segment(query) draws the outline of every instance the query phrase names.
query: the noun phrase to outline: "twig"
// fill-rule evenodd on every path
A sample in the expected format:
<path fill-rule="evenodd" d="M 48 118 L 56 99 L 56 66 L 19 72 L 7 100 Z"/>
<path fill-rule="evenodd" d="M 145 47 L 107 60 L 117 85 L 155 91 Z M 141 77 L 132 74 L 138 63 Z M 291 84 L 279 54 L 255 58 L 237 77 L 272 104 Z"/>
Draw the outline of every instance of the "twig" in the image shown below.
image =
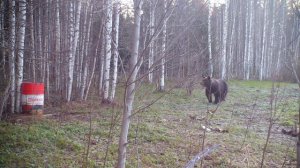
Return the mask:
<path fill-rule="evenodd" d="M 85 161 L 83 167 L 86 168 L 88 167 L 88 159 L 90 148 L 91 139 L 92 129 L 92 123 L 91 110 L 89 113 L 89 126 L 88 141 L 87 148 L 85 156 Z"/>
<path fill-rule="evenodd" d="M 137 116 L 137 125 L 135 129 L 135 137 L 134 144 L 136 145 L 136 149 L 137 161 L 137 167 L 139 168 L 140 166 L 140 158 L 139 149 L 138 142 L 139 144 L 138 139 L 138 135 L 139 129 L 140 119 L 138 114 Z"/>
<path fill-rule="evenodd" d="M 193 159 L 188 162 L 184 168 L 194 168 L 194 164 L 195 165 L 197 161 L 201 160 L 206 156 L 207 156 L 220 146 L 221 145 L 216 144 L 218 145 L 213 145 L 213 146 L 202 151 L 195 156 L 194 157 Z"/>
<path fill-rule="evenodd" d="M 102 167 L 106 167 L 106 163 L 107 161 L 109 148 L 113 138 L 113 135 L 112 134 L 115 127 L 119 118 L 120 113 L 115 112 L 114 104 L 113 107 L 111 118 L 111 122 L 109 130 L 108 139 L 106 146 L 106 148 L 104 160 L 104 166 Z"/>
<path fill-rule="evenodd" d="M 212 113 L 210 112 L 209 107 L 209 103 L 207 106 L 207 114 L 205 120 L 205 127 L 208 127 L 209 123 L 209 122 L 213 117 L 213 115 L 218 109 L 221 103 L 217 104 L 217 106 L 214 110 L 210 110 L 214 112 Z M 208 129 L 204 128 L 203 131 L 202 145 L 202 149 L 201 149 L 203 152 L 205 143 L 206 135 L 206 130 Z M 201 160 L 201 168 L 203 164 L 203 160 Z M 209 119 L 209 114 L 212 114 L 211 116 Z"/>
<path fill-rule="evenodd" d="M 271 94 L 270 105 L 271 108 L 270 111 L 269 125 L 268 130 L 267 137 L 263 150 L 262 160 L 261 161 L 260 168 L 262 168 L 264 164 L 265 156 L 268 144 L 269 144 L 270 139 L 271 135 L 271 131 L 274 124 L 274 120 L 276 112 L 276 109 L 278 97 L 278 90 L 279 90 L 277 87 L 277 91 L 275 94 L 275 90 L 274 81 L 272 84 Z"/>
<path fill-rule="evenodd" d="M 250 126 L 251 126 L 254 115 L 255 108 L 256 106 L 257 98 L 256 98 L 253 105 L 251 106 L 253 106 L 251 110 L 250 119 L 248 120 L 246 130 L 243 141 L 242 142 L 242 146 L 241 144 L 240 151 L 242 149 L 244 145 L 249 132 Z M 246 113 L 248 113 L 247 110 Z"/>

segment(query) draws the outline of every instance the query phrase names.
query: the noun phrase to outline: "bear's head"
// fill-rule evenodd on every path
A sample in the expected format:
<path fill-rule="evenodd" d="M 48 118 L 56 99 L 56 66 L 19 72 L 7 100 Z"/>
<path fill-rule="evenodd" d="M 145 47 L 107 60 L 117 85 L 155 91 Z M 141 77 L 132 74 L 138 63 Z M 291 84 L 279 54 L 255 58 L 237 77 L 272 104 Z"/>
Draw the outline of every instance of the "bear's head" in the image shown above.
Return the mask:
<path fill-rule="evenodd" d="M 211 86 L 211 77 L 209 76 L 203 76 L 202 78 L 201 85 L 207 88 Z"/>

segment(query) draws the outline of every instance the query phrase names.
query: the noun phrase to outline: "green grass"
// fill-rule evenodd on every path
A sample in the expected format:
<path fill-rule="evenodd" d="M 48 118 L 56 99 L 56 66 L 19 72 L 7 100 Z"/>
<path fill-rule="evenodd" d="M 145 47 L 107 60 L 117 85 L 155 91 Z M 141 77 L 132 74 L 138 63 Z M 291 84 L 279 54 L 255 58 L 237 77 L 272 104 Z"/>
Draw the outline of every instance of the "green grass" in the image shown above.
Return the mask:
<path fill-rule="evenodd" d="M 117 158 L 118 146 L 118 138 L 120 130 L 122 107 L 102 106 L 96 96 L 92 95 L 93 99 L 83 103 L 72 103 L 55 110 L 66 115 L 66 118 L 46 119 L 41 121 L 16 123 L 0 122 L 0 167 L 81 167 L 85 165 L 89 167 L 104 167 L 104 160 L 107 148 L 106 167 L 114 167 Z M 134 103 L 135 110 L 144 109 L 132 117 L 128 139 L 128 146 L 127 167 L 182 167 L 195 155 L 201 150 L 203 131 L 201 127 L 206 124 L 203 119 L 206 115 L 207 109 L 214 110 L 218 105 L 208 104 L 203 89 L 196 88 L 190 97 L 184 88 L 177 88 L 168 93 L 157 92 L 154 85 L 146 84 L 140 85 Z M 213 131 L 206 133 L 205 148 L 213 144 L 221 144 L 220 148 L 211 154 L 211 159 L 203 161 L 205 166 L 212 167 L 247 167 L 248 164 L 258 168 L 261 159 L 262 149 L 265 144 L 270 113 L 270 98 L 272 85 L 272 81 L 236 81 L 228 81 L 229 87 L 228 96 L 215 113 L 210 115 L 208 127 L 226 129 L 229 133 L 221 133 Z M 289 129 L 297 123 L 299 106 L 297 84 L 281 83 L 275 86 L 279 88 L 276 103 L 276 121 L 272 131 L 278 134 L 272 134 L 268 147 L 265 167 L 270 167 L 283 164 L 284 157 L 294 166 L 296 154 L 293 146 L 295 145 L 292 138 L 279 132 L 281 128 Z M 89 130 L 89 112 L 92 112 L 92 128 L 90 149 L 87 164 L 85 162 Z M 124 88 L 117 88 L 117 104 L 122 104 Z M 110 131 L 112 115 L 118 114 L 116 122 Z M 146 106 L 160 98 L 157 102 L 149 107 Z M 247 161 L 241 162 L 246 157 Z"/>
<path fill-rule="evenodd" d="M 83 149 L 83 146 L 77 136 L 83 135 L 83 129 L 77 124 L 75 128 L 73 124 L 70 125 L 60 126 L 51 122 L 46 121 L 42 122 L 34 123 L 28 125 L 18 124 L 12 124 L 4 122 L 1 122 L 0 127 L 1 127 L 0 132 L 0 146 L 1 150 L 0 159 L 0 167 L 5 166 L 3 167 L 9 166 L 14 167 L 19 165 L 27 167 L 36 166 L 58 166 L 63 164 L 61 163 L 75 164 L 74 158 L 68 158 L 68 153 L 74 153 L 71 155 L 80 155 Z M 78 159 L 81 157 L 75 157 Z"/>

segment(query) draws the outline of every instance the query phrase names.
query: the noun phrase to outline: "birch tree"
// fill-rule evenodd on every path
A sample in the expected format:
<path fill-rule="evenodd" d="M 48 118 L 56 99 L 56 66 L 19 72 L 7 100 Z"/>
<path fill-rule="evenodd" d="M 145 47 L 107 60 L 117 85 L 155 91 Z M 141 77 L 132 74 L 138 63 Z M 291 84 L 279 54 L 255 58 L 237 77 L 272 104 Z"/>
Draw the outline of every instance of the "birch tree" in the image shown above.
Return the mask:
<path fill-rule="evenodd" d="M 31 72 L 30 73 L 32 77 L 33 82 L 37 81 L 36 80 L 36 76 L 35 59 L 35 49 L 34 45 L 35 41 L 34 32 L 34 20 L 33 15 L 34 17 L 33 6 L 33 0 L 29 0 L 28 6 L 29 16 L 28 20 L 29 28 L 30 44 L 29 42 L 30 53 L 31 63 L 30 68 Z"/>
<path fill-rule="evenodd" d="M 273 67 L 272 69 L 273 65 L 274 67 L 273 63 L 274 52 L 275 48 L 274 46 L 275 42 L 274 39 L 275 41 L 275 24 L 276 16 L 275 18 L 276 11 L 275 13 L 276 8 L 276 4 L 275 1 L 271 1 L 270 3 L 271 7 L 271 17 L 270 15 L 271 21 L 270 19 L 271 23 L 270 40 L 270 45 L 268 49 L 269 49 L 268 55 L 267 59 L 268 57 L 267 66 L 267 77 L 270 77 L 274 74 L 271 74 L 272 72 Z"/>
<path fill-rule="evenodd" d="M 91 6 L 90 8 L 90 3 L 88 0 L 87 2 L 85 14 L 85 23 L 87 22 L 86 26 L 84 26 L 86 31 L 83 36 L 83 42 L 82 42 L 84 47 L 83 48 L 81 62 L 83 62 L 83 69 L 83 73 L 78 75 L 82 76 L 80 78 L 80 85 L 81 83 L 80 90 L 80 100 L 83 100 L 84 98 L 87 83 L 88 69 L 88 63 L 89 55 L 87 54 L 91 54 L 90 51 L 90 36 L 92 21 L 92 14 L 93 12 Z M 79 67 L 81 71 L 82 67 L 81 67 Z"/>
<path fill-rule="evenodd" d="M 117 168 L 125 168 L 126 158 L 126 153 L 128 141 L 128 134 L 131 114 L 133 109 L 133 105 L 135 93 L 135 84 L 138 71 L 137 63 L 138 63 L 139 48 L 140 30 L 141 13 L 142 9 L 143 0 L 134 0 L 134 30 L 132 48 L 130 60 L 130 72 L 127 80 L 126 85 L 124 96 L 124 109 L 122 118 L 121 131 L 120 137 L 119 140 L 118 157 Z"/>
<path fill-rule="evenodd" d="M 11 89 L 10 95 L 11 107 L 10 112 L 13 113 L 15 112 L 15 97 L 16 93 L 15 88 L 15 77 L 16 79 L 15 70 L 15 40 L 16 36 L 15 31 L 15 20 L 16 22 L 15 13 L 15 0 L 11 0 L 10 2 L 9 0 L 10 14 L 9 12 L 10 30 L 10 41 L 9 45 L 10 49 L 9 61 L 10 83 L 10 91 Z"/>
<path fill-rule="evenodd" d="M 60 0 L 56 0 L 55 15 L 55 88 L 57 92 L 60 88 L 61 78 L 60 71 L 61 53 L 60 55 L 61 45 L 60 40 L 61 36 L 60 31 L 61 31 L 60 26 L 60 13 L 59 9 L 60 5 Z"/>
<path fill-rule="evenodd" d="M 250 79 L 250 75 L 253 64 L 253 45 L 254 37 L 253 32 L 254 26 L 253 28 L 254 20 L 253 14 L 255 7 L 254 9 L 254 4 L 253 0 L 251 0 L 249 3 L 249 22 L 248 26 L 249 28 L 248 36 L 247 49 L 247 65 L 246 76 L 246 80 L 248 80 Z"/>
<path fill-rule="evenodd" d="M 212 34 L 211 29 L 211 17 L 212 13 L 211 0 L 206 1 L 208 2 L 208 48 L 209 54 L 208 67 L 209 67 L 208 74 L 209 72 L 210 76 L 213 76 L 213 64 L 212 60 L 213 62 L 212 53 L 212 45 L 211 32 Z"/>
<path fill-rule="evenodd" d="M 222 65 L 221 78 L 224 79 L 226 78 L 226 75 L 227 71 L 226 73 L 227 60 L 226 56 L 227 52 L 226 53 L 227 49 L 227 40 L 228 24 L 228 14 L 229 0 L 226 0 L 225 7 L 223 23 L 223 29 L 222 46 Z"/>
<path fill-rule="evenodd" d="M 119 0 L 116 0 L 115 4 L 114 13 L 114 17 L 113 38 L 113 69 L 112 84 L 112 88 L 110 94 L 110 101 L 113 101 L 115 96 L 117 82 L 118 68 L 118 62 L 119 54 L 118 50 L 119 42 L 119 20 L 120 8 L 120 4 Z"/>
<path fill-rule="evenodd" d="M 165 89 L 165 67 L 166 53 L 166 48 L 167 30 L 167 21 L 166 17 L 163 21 L 162 34 L 162 52 L 160 70 L 160 75 L 159 86 L 158 90 L 160 91 L 164 91 Z M 167 9 L 167 4 L 166 0 L 163 0 L 163 13 L 166 14 Z"/>
<path fill-rule="evenodd" d="M 286 37 L 285 33 L 284 31 L 286 27 L 286 0 L 282 0 L 281 4 L 280 21 L 280 31 L 279 29 L 280 35 L 280 40 L 279 51 L 277 60 L 276 65 L 276 73 L 278 74 L 280 73 L 281 65 L 280 65 L 282 61 L 281 59 L 282 57 L 285 53 L 285 51 L 283 51 L 283 48 L 285 48 L 286 44 L 285 45 Z"/>
<path fill-rule="evenodd" d="M 76 16 L 74 16 L 75 2 L 69 2 L 71 3 L 70 10 L 70 43 L 71 41 L 70 48 L 69 56 L 68 73 L 68 82 L 67 95 L 67 99 L 68 103 L 71 99 L 71 97 L 73 82 L 73 78 L 75 59 L 77 46 L 79 34 L 80 13 L 81 11 L 81 1 L 77 1 L 78 4 L 76 10 L 75 9 Z"/>
<path fill-rule="evenodd" d="M 103 33 L 102 32 L 100 36 L 101 40 L 101 48 L 99 54 L 100 52 L 100 56 L 99 63 L 100 61 L 99 76 L 99 95 L 102 96 L 103 96 L 104 89 L 103 88 L 103 83 L 104 73 L 104 69 L 105 53 L 105 34 Z"/>
<path fill-rule="evenodd" d="M 24 45 L 25 35 L 26 17 L 26 0 L 19 0 L 19 16 L 18 23 L 19 21 L 18 40 L 18 51 L 17 56 L 18 54 L 17 71 L 17 90 L 16 107 L 16 111 L 20 113 L 21 111 L 20 107 L 21 103 L 21 85 L 23 81 L 23 75 L 24 57 Z"/>
<path fill-rule="evenodd" d="M 105 55 L 104 70 L 103 83 L 104 81 L 103 94 L 103 102 L 109 101 L 109 95 L 110 77 L 110 72 L 111 52 L 112 47 L 111 43 L 112 39 L 111 40 L 112 34 L 112 18 L 113 4 L 111 0 L 106 0 L 106 14 L 105 33 Z"/>
<path fill-rule="evenodd" d="M 265 0 L 264 3 L 264 19 L 263 30 L 263 34 L 262 41 L 263 39 L 262 45 L 262 49 L 260 65 L 260 73 L 259 80 L 263 80 L 265 71 L 265 62 L 266 62 L 265 60 L 267 48 L 266 42 L 267 44 L 267 30 L 268 24 L 267 26 L 268 20 L 268 7 L 267 9 L 268 0 Z"/>
<path fill-rule="evenodd" d="M 148 67 L 148 79 L 151 84 L 153 81 L 153 69 L 154 55 L 154 51 L 155 43 L 154 39 L 155 25 L 155 12 L 156 2 L 152 1 L 150 1 L 150 21 L 149 25 L 150 29 L 150 34 L 149 34 L 151 41 L 150 40 L 149 50 Z"/>

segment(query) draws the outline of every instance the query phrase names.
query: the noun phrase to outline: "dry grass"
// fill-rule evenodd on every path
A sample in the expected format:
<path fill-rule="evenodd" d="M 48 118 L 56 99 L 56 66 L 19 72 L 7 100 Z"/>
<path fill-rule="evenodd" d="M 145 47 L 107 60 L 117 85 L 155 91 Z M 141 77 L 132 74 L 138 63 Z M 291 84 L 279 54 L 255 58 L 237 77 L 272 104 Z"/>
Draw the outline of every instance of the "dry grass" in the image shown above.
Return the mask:
<path fill-rule="evenodd" d="M 262 157 L 263 147 L 266 141 L 269 120 L 270 106 L 271 82 L 262 82 L 252 81 L 248 82 L 232 81 L 229 85 L 229 92 L 228 97 L 215 113 L 210 113 L 206 124 L 204 119 L 208 108 L 211 112 L 217 105 L 208 105 L 203 90 L 195 89 L 192 95 L 188 95 L 185 89 L 178 88 L 167 94 L 152 106 L 144 109 L 142 108 L 163 94 L 154 92 L 154 86 L 148 85 L 141 86 L 136 96 L 135 107 L 143 110 L 132 117 L 132 124 L 130 128 L 128 150 L 127 167 L 182 167 L 195 155 L 202 149 L 203 127 L 211 129 L 206 134 L 204 148 L 216 144 L 220 144 L 219 148 L 204 160 L 203 167 L 259 167 Z M 54 150 L 48 150 L 34 162 L 26 159 L 26 162 L 39 166 L 47 166 L 60 167 L 63 161 L 66 167 L 81 167 L 83 163 L 82 159 L 88 142 L 90 143 L 89 150 L 88 167 L 101 167 L 105 161 L 106 167 L 113 167 L 117 157 L 117 146 L 122 108 L 121 103 L 117 103 L 112 106 L 101 104 L 99 99 L 95 97 L 86 102 L 74 102 L 58 108 L 50 107 L 45 111 L 54 114 L 45 121 L 32 123 L 32 127 L 37 127 L 41 132 L 43 127 L 47 126 L 53 136 L 58 130 L 62 132 L 59 143 L 54 139 L 51 145 Z M 279 88 L 277 108 L 277 116 L 272 130 L 269 144 L 267 149 L 264 167 L 296 167 L 295 138 L 281 133 L 282 128 L 287 129 L 292 127 L 292 123 L 297 122 L 297 97 L 300 93 L 295 91 L 297 85 L 287 84 L 281 84 Z M 7 162 L 9 155 L 1 151 L 0 164 L 9 167 L 11 162 Z M 16 133 L 23 123 L 12 125 L 3 123 L 2 128 L 16 130 L 11 132 Z M 14 152 L 17 147 L 7 142 L 1 146 Z M 69 154 L 62 160 L 53 156 L 58 153 Z M 90 115 L 92 127 L 90 139 L 88 141 Z M 117 95 L 119 99 L 117 102 L 122 102 L 120 89 Z M 46 162 L 42 160 L 44 156 L 54 162 Z M 40 147 L 38 138 L 36 144 L 31 144 L 36 148 Z M 34 157 L 36 153 L 29 154 Z M 61 138 L 65 137 L 66 141 Z"/>

